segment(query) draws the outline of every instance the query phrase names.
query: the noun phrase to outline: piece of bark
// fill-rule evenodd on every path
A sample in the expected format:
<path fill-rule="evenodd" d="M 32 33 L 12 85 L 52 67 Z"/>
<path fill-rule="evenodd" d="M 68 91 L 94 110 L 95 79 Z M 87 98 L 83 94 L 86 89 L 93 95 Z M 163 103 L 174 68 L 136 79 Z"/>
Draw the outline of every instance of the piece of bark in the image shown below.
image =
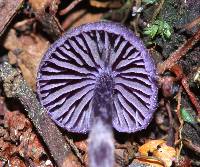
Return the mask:
<path fill-rule="evenodd" d="M 3 82 L 4 91 L 7 97 L 13 97 L 19 99 L 27 112 L 28 117 L 30 118 L 37 130 L 40 135 L 43 139 L 48 148 L 51 155 L 58 167 L 64 167 L 65 164 L 66 166 L 66 162 L 70 162 L 73 161 L 73 165 L 69 165 L 74 167 L 76 166 L 80 166 L 77 159 L 73 154 L 69 145 L 65 142 L 65 138 L 62 135 L 57 127 L 52 121 L 47 114 L 45 110 L 40 104 L 37 99 L 35 95 L 32 91 L 28 86 L 26 82 L 20 74 L 20 72 L 13 68 L 12 67 L 9 63 L 4 63 L 0 65 L 0 76 Z"/>
<path fill-rule="evenodd" d="M 16 14 L 21 5 L 23 1 L 24 0 L 0 0 L 0 36 L 2 35 L 11 21 Z"/>

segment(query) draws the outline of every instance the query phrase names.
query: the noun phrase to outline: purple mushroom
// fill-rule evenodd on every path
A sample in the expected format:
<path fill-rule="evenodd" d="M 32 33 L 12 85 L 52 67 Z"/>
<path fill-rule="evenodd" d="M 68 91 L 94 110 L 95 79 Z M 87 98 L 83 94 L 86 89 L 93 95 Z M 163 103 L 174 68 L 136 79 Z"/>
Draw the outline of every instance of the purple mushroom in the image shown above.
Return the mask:
<path fill-rule="evenodd" d="M 69 31 L 54 43 L 47 51 L 40 64 L 37 80 L 37 90 L 41 103 L 47 110 L 53 121 L 60 126 L 71 132 L 81 133 L 85 133 L 91 130 L 89 138 L 89 144 L 90 166 L 96 167 L 97 166 L 112 166 L 114 161 L 113 154 L 114 150 L 112 132 L 112 127 L 121 132 L 125 132 L 129 133 L 138 131 L 146 128 L 150 122 L 157 105 L 157 86 L 155 80 L 156 73 L 154 64 L 148 52 L 141 41 L 127 28 L 117 23 L 102 21 L 80 26 Z"/>

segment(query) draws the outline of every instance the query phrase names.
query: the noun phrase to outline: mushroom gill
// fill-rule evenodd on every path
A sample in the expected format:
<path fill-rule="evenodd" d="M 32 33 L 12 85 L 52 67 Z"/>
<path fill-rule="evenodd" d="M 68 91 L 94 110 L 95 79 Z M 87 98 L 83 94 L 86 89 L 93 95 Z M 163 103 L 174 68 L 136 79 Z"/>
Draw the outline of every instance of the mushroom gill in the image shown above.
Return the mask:
<path fill-rule="evenodd" d="M 155 80 L 156 73 L 154 64 L 151 57 L 141 41 L 132 33 L 132 31 L 121 25 L 113 22 L 102 21 L 100 22 L 86 24 L 68 31 L 50 47 L 44 56 L 40 64 L 37 80 L 37 90 L 41 103 L 47 110 L 53 121 L 60 126 L 71 132 L 81 133 L 85 133 L 92 129 L 91 134 L 91 140 L 103 138 L 100 134 L 96 138 L 94 130 L 101 131 L 109 136 L 112 132 L 112 126 L 120 132 L 125 132 L 130 133 L 145 129 L 150 122 L 157 105 L 157 94 L 158 90 Z M 108 146 L 112 139 L 112 134 L 106 144 L 101 143 L 104 154 L 100 154 L 100 150 L 97 155 L 105 158 L 106 152 L 103 148 L 110 147 Z M 110 144 L 111 153 L 114 147 Z M 109 155 L 109 149 L 105 149 L 107 150 Z"/>

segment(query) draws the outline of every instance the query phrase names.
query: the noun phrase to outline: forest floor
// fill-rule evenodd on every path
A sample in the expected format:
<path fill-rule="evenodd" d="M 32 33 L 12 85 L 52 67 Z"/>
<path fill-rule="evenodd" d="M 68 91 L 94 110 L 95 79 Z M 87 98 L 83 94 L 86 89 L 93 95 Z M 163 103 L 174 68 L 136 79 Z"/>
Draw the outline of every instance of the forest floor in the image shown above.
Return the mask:
<path fill-rule="evenodd" d="M 147 129 L 141 131 L 133 134 L 127 134 L 115 132 L 115 167 L 153 166 L 158 167 L 168 167 L 172 166 L 179 167 L 200 166 L 200 0 L 194 0 L 77 0 L 0 0 L 0 64 L 7 62 L 13 66 L 0 66 L 1 85 L 0 92 L 0 166 L 23 167 L 29 166 L 36 167 L 68 166 L 73 167 L 88 166 L 88 136 L 84 135 L 69 133 L 59 128 L 47 117 L 38 114 L 42 109 L 36 98 L 36 79 L 38 66 L 42 57 L 50 45 L 66 31 L 71 28 L 87 23 L 98 21 L 103 19 L 118 22 L 130 28 L 145 44 L 154 59 L 157 66 L 157 80 L 159 88 L 159 104 L 153 119 Z"/>

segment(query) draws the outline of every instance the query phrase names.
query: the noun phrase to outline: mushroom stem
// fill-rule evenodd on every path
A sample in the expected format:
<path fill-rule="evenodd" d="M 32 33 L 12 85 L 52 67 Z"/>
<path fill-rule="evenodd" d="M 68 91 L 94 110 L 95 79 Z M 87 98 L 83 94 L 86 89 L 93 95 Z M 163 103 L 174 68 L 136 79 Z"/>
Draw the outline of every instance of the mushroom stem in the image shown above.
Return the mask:
<path fill-rule="evenodd" d="M 112 167 L 114 163 L 114 147 L 112 125 L 112 119 L 113 97 L 113 80 L 112 76 L 107 73 L 103 73 L 98 77 L 96 86 L 94 94 L 93 105 L 93 115 L 92 128 L 89 137 L 89 154 L 90 162 L 89 160 L 90 165 L 88 166 L 93 167 Z"/>
<path fill-rule="evenodd" d="M 113 167 L 114 161 L 114 149 L 113 134 L 111 126 L 106 125 L 101 119 L 98 119 L 96 123 L 93 126 L 89 136 L 89 166 L 92 167 Z"/>

